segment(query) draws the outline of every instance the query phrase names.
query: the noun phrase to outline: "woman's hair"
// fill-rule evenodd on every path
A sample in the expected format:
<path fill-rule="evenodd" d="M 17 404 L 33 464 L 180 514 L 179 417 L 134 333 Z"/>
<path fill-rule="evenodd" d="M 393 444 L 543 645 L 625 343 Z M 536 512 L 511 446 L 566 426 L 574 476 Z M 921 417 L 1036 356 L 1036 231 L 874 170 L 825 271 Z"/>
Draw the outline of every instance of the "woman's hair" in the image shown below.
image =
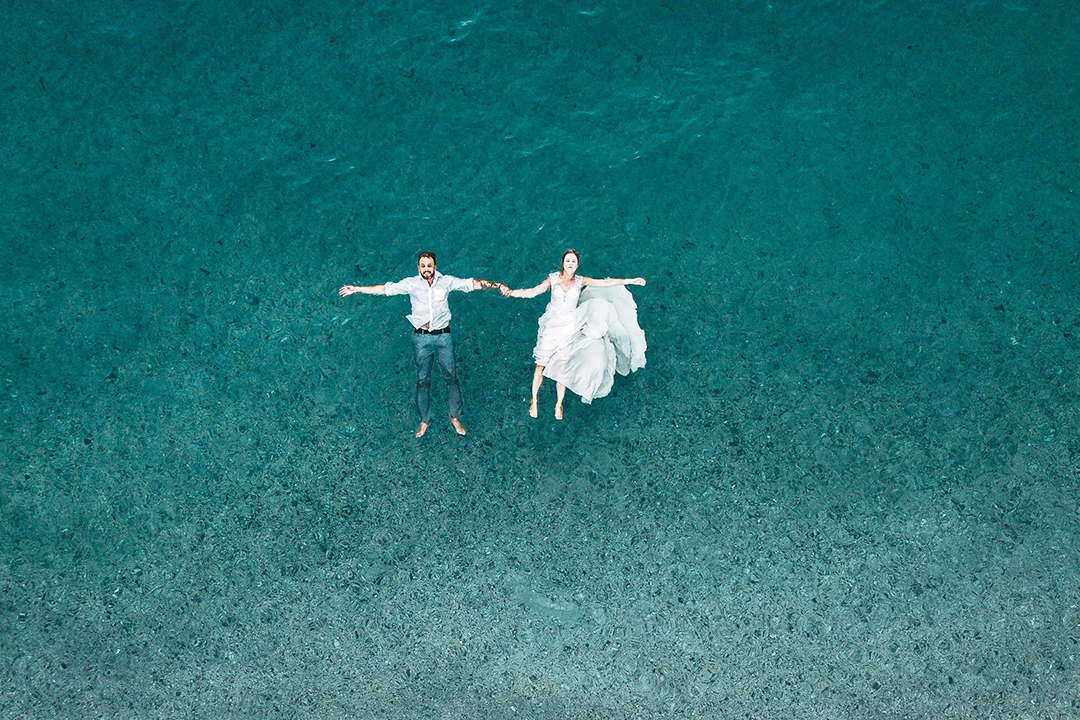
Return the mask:
<path fill-rule="evenodd" d="M 560 261 L 560 270 L 562 269 L 565 259 L 567 255 L 572 254 L 577 258 L 580 265 L 580 253 L 573 249 L 567 249 L 563 254 Z"/>

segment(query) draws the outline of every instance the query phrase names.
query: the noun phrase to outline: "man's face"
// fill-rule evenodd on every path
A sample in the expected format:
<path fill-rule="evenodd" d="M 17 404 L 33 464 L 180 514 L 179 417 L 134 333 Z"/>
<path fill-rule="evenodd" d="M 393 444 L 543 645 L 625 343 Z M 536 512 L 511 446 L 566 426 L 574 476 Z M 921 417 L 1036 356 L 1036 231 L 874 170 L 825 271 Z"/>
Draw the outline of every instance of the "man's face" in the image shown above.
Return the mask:
<path fill-rule="evenodd" d="M 430 282 L 434 275 L 436 266 L 434 261 L 429 257 L 424 257 L 419 259 L 418 266 L 418 271 L 422 278 Z"/>

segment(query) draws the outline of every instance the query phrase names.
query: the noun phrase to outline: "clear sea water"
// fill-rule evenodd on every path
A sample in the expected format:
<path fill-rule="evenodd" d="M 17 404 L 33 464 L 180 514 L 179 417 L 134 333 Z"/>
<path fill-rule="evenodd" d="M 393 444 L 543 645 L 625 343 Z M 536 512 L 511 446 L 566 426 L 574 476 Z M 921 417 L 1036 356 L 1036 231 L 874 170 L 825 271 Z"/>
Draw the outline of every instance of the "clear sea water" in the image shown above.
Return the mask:
<path fill-rule="evenodd" d="M 387 3 L 61 2 L 7 3 L 0 59 L 2 344 L 0 355 L 0 716 L 7 718 L 1080 718 L 1080 598 L 1077 217 L 1080 26 L 1069 3 L 874 1 Z M 534 286 L 570 246 L 580 250 L 584 275 L 648 278 L 634 293 L 650 346 L 647 365 L 590 406 L 570 400 L 563 422 L 551 418 L 554 389 L 544 386 L 539 420 L 527 417 L 532 345 L 544 300 L 506 300 L 491 292 L 454 296 L 452 306 L 468 436 L 459 439 L 444 420 L 445 392 L 435 383 L 435 424 L 417 441 L 406 303 L 402 298 L 337 297 L 340 284 L 376 284 L 413 274 L 418 251 L 437 251 L 441 272 Z"/>

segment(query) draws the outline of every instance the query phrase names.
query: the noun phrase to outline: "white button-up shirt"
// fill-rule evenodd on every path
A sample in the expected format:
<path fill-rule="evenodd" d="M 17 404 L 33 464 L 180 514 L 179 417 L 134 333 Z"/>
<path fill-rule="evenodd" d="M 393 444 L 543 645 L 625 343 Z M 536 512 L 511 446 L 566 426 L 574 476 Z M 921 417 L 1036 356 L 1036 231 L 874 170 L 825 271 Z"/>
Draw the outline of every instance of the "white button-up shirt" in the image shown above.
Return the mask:
<path fill-rule="evenodd" d="M 414 328 L 421 328 L 426 324 L 429 330 L 439 330 L 448 326 L 451 318 L 448 302 L 448 296 L 451 291 L 471 292 L 473 288 L 473 279 L 462 279 L 442 274 L 436 271 L 431 285 L 420 274 L 398 281 L 384 284 L 386 296 L 409 294 L 412 312 L 406 317 Z"/>

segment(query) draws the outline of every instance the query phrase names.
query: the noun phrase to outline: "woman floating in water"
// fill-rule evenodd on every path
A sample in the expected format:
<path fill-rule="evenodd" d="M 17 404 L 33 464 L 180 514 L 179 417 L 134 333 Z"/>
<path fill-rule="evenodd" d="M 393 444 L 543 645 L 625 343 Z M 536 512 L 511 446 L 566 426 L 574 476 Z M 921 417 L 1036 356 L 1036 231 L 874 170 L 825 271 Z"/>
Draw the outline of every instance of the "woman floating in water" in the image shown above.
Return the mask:
<path fill-rule="evenodd" d="M 512 290 L 509 297 L 533 298 L 550 289 L 551 297 L 544 314 L 540 317 L 537 341 L 533 351 L 536 366 L 533 378 L 529 415 L 535 418 L 538 414 L 537 395 L 545 376 L 557 382 L 556 419 L 562 419 L 564 394 L 567 388 L 579 395 L 585 404 L 610 393 L 615 372 L 625 375 L 645 365 L 646 339 L 637 322 L 636 304 L 626 285 L 646 285 L 645 278 L 615 279 L 595 279 L 577 275 L 580 257 L 572 248 L 563 254 L 560 272 L 553 273 L 535 288 Z"/>

